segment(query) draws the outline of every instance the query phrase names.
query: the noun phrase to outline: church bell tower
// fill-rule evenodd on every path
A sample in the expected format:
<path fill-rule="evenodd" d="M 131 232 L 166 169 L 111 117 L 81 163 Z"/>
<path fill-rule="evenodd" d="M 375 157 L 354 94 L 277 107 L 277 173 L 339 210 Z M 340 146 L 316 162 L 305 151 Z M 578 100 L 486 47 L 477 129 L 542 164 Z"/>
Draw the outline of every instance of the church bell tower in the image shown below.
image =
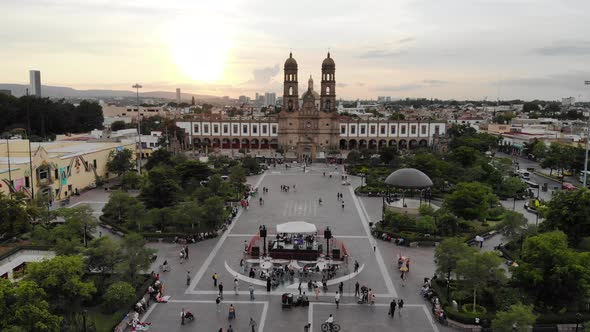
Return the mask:
<path fill-rule="evenodd" d="M 289 58 L 285 61 L 284 68 L 284 82 L 283 105 L 283 110 L 290 112 L 298 111 L 299 107 L 298 82 L 298 66 L 296 60 L 292 57 L 292 53 L 290 51 Z"/>
<path fill-rule="evenodd" d="M 335 79 L 335 64 L 334 60 L 330 57 L 330 53 L 328 51 L 327 58 L 323 59 L 322 65 L 321 88 L 321 98 L 320 109 L 325 112 L 333 112 L 336 108 L 336 95 L 335 88 L 336 84 Z"/>

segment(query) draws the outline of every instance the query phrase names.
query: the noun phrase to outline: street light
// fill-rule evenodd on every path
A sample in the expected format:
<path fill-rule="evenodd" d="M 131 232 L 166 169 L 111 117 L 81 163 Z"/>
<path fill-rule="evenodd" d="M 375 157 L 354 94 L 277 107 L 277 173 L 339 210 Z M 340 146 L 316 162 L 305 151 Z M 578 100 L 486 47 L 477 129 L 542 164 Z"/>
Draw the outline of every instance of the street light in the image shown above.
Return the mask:
<path fill-rule="evenodd" d="M 583 183 L 583 187 L 585 188 L 587 184 L 587 180 L 588 162 L 588 144 L 590 133 L 590 113 L 589 115 L 587 125 L 586 141 L 585 146 L 585 155 L 584 170 Z M 587 86 L 590 86 L 590 81 L 586 81 L 583 83 Z"/>
<path fill-rule="evenodd" d="M 138 173 L 141 174 L 142 154 L 141 132 L 141 114 L 139 108 L 140 107 L 139 100 L 139 89 L 143 86 L 137 83 L 131 87 L 135 89 L 136 89 L 136 96 L 138 115 L 138 136 L 139 150 L 138 169 Z"/>

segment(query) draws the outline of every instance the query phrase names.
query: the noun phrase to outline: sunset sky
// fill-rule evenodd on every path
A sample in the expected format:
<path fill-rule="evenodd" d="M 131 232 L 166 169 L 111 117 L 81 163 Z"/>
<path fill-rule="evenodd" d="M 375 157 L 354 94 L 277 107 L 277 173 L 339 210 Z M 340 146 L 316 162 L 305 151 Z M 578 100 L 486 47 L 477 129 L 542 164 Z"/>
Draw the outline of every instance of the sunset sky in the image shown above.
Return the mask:
<path fill-rule="evenodd" d="M 584 80 L 590 80 L 590 1 L 586 0 L 328 0 L 317 1 L 222 0 L 212 1 L 190 0 L 22 0 L 14 1 L 2 0 L 0 7 L 0 83 L 28 83 L 28 69 L 41 69 L 43 84 L 73 87 L 79 89 L 128 89 L 136 81 L 142 83 L 145 91 L 182 89 L 186 92 L 236 97 L 242 94 L 251 96 L 257 91 L 282 92 L 282 66 L 291 49 L 299 65 L 300 89 L 305 87 L 310 74 L 319 80 L 321 62 L 329 49 L 336 63 L 337 95 L 345 99 L 374 98 L 378 96 L 474 99 L 544 98 L 553 99 L 571 96 L 585 100 L 590 100 L 590 88 L 583 85 Z"/>

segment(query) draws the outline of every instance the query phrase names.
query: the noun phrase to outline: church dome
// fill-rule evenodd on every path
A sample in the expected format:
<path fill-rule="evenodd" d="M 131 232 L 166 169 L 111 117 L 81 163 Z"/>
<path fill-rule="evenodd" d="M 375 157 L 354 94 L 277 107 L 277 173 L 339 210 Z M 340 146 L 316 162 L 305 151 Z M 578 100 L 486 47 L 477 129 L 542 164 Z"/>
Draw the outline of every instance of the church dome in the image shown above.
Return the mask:
<path fill-rule="evenodd" d="M 292 57 L 292 53 L 290 51 L 289 58 L 285 61 L 284 68 L 287 69 L 292 69 L 297 70 L 298 66 L 296 60 Z"/>
<path fill-rule="evenodd" d="M 330 53 L 328 51 L 327 57 L 323 60 L 322 64 L 322 68 L 335 68 L 335 64 L 334 60 L 330 57 Z"/>

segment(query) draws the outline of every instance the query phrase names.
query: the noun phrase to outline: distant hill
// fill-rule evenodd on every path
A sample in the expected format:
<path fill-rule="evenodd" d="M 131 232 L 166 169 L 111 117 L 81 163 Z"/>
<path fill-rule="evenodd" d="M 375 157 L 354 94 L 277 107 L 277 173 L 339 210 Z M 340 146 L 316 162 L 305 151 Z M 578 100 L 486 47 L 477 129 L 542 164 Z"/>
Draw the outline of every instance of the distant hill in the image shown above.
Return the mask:
<path fill-rule="evenodd" d="M 42 84 L 42 93 L 43 97 L 60 98 L 97 98 L 120 97 L 133 97 L 137 94 L 133 91 L 119 90 L 102 90 L 98 89 L 88 90 L 79 90 L 68 87 L 48 86 Z M 30 85 L 16 84 L 10 84 L 0 83 L 0 90 L 10 90 L 13 95 L 19 97 L 26 94 L 26 90 Z M 176 95 L 175 91 L 152 91 L 148 92 L 140 92 L 140 97 L 147 97 L 171 99 L 175 99 Z M 202 95 L 186 93 L 182 93 L 182 100 L 188 100 L 193 96 L 197 99 L 215 99 L 220 97 L 208 95 Z"/>

